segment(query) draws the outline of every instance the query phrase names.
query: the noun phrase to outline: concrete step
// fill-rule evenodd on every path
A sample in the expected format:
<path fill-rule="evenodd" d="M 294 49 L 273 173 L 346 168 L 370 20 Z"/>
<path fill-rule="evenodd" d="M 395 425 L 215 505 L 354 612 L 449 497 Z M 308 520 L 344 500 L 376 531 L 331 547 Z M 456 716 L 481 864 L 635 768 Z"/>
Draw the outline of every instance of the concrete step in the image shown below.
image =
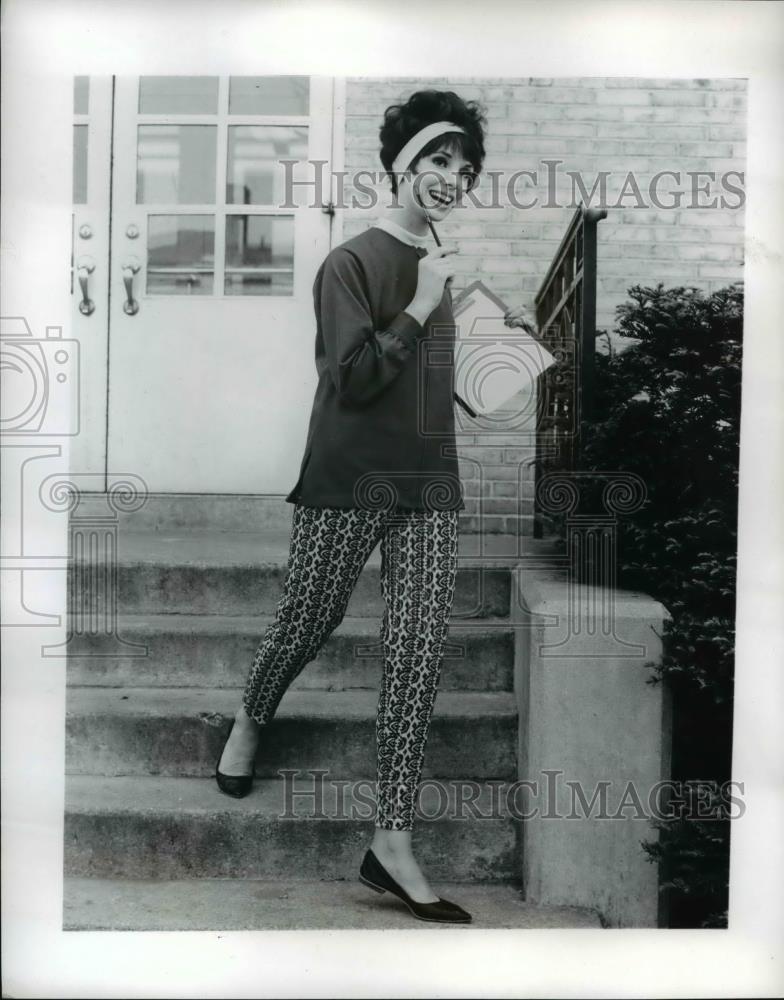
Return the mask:
<path fill-rule="evenodd" d="M 207 777 L 212 774 L 242 693 L 239 689 L 68 688 L 66 715 L 66 769 L 71 774 Z M 378 692 L 362 690 L 339 692 L 287 690 L 273 720 L 263 733 L 256 762 L 259 776 L 272 777 L 281 769 L 328 769 L 332 778 L 376 778 L 375 723 Z M 427 747 L 423 776 L 474 779 L 515 779 L 518 711 L 514 694 L 507 692 L 438 692 Z"/>
<path fill-rule="evenodd" d="M 455 930 L 447 924 L 427 923 L 414 918 L 403 902 L 388 893 L 380 896 L 351 877 L 343 881 L 266 881 L 247 879 L 199 879 L 167 881 L 75 878 L 64 879 L 64 930 L 165 931 L 321 930 L 344 929 Z M 512 884 L 439 883 L 433 886 L 436 893 L 465 907 L 473 916 L 473 924 L 460 928 L 465 932 L 475 929 L 546 929 L 601 928 L 601 923 L 595 911 L 577 908 L 536 906 L 525 901 L 519 888 Z"/>
<path fill-rule="evenodd" d="M 108 512 L 116 514 L 121 530 L 161 532 L 196 531 L 256 532 L 261 531 L 289 531 L 294 507 L 285 501 L 285 495 L 265 494 L 149 493 L 130 505 L 112 504 L 105 492 L 81 492 L 76 506 L 71 513 L 73 520 L 84 520 L 105 518 Z"/>
<path fill-rule="evenodd" d="M 172 533 L 123 531 L 118 537 L 116 573 L 100 552 L 88 566 L 78 554 L 71 578 L 102 593 L 108 579 L 116 591 L 120 613 L 154 613 L 254 615 L 274 613 L 281 596 L 288 563 L 290 536 L 280 532 L 243 533 L 235 532 Z M 460 536 L 458 575 L 452 617 L 509 616 L 510 573 L 528 555 L 540 563 L 556 560 L 552 544 L 525 540 L 526 550 L 522 557 L 518 549 L 519 538 L 499 536 L 508 545 L 491 544 L 491 536 Z M 384 609 L 380 586 L 380 544 L 370 555 L 348 604 L 347 616 L 380 617 Z M 74 546 L 77 553 L 91 549 Z"/>
<path fill-rule="evenodd" d="M 146 655 L 130 655 L 140 650 L 121 646 L 105 635 L 87 636 L 85 655 L 68 657 L 68 684 L 115 687 L 236 687 L 244 685 L 254 654 L 274 616 L 170 615 L 120 615 L 117 632 L 124 642 L 148 647 Z M 479 619 L 453 621 L 444 658 L 440 686 L 442 690 L 468 690 L 509 691 L 513 684 L 514 631 L 507 619 Z M 315 658 L 293 682 L 292 689 L 338 690 L 352 688 L 378 689 L 382 672 L 379 619 L 346 616 Z"/>
<path fill-rule="evenodd" d="M 122 530 L 167 532 L 176 531 L 222 531 L 231 532 L 290 531 L 294 506 L 286 502 L 284 494 L 206 494 L 150 493 L 126 503 L 121 496 L 110 501 L 106 493 L 81 491 L 71 517 L 80 521 L 116 519 Z M 461 511 L 460 528 L 463 533 L 478 531 L 481 527 L 477 517 Z M 517 521 L 517 530 L 530 536 L 532 529 L 532 517 L 524 514 Z M 499 537 L 504 537 L 497 528 L 505 519 L 491 516 L 484 518 L 484 531 L 492 528 Z M 509 522 L 516 519 L 507 516 Z"/>
<path fill-rule="evenodd" d="M 327 782 L 307 795 L 305 781 L 289 785 L 282 779 L 257 781 L 248 797 L 236 800 L 219 792 L 213 779 L 69 776 L 65 780 L 64 868 L 66 876 L 145 879 L 228 878 L 310 881 L 321 879 L 353 879 L 373 831 L 375 796 L 373 785 L 345 787 Z M 424 870 L 433 881 L 478 882 L 517 882 L 521 870 L 520 821 L 509 815 L 496 791 L 488 784 L 479 785 L 474 801 L 467 803 L 460 785 L 445 783 L 437 788 L 423 785 L 412 843 Z"/>

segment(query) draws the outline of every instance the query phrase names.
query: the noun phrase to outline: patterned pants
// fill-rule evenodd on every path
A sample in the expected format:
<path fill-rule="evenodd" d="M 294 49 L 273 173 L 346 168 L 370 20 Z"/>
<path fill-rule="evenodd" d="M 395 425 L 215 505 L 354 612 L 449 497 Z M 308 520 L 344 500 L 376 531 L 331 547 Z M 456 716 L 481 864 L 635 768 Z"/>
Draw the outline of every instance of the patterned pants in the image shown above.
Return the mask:
<path fill-rule="evenodd" d="M 255 654 L 243 698 L 244 710 L 260 725 L 270 722 L 287 688 L 341 622 L 357 580 L 371 552 L 381 539 L 381 581 L 385 607 L 381 631 L 384 654 L 384 669 L 376 716 L 377 762 L 377 793 L 376 828 L 411 831 L 419 781 L 438 684 L 454 592 L 457 564 L 458 512 L 453 510 L 360 509 L 318 508 L 295 504 L 287 575 L 274 622 L 269 626 Z"/>

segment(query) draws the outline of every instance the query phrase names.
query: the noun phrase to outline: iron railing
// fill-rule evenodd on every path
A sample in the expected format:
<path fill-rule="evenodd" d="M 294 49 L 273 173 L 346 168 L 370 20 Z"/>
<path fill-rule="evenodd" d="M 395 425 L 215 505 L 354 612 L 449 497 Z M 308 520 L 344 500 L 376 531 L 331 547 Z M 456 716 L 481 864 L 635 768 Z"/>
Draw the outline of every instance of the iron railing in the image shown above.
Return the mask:
<path fill-rule="evenodd" d="M 557 361 L 541 375 L 538 392 L 535 472 L 538 479 L 549 472 L 577 470 L 580 466 L 580 422 L 590 420 L 593 412 L 594 364 L 596 328 L 597 224 L 608 215 L 606 210 L 581 207 L 574 214 L 535 299 L 536 319 L 540 340 Z M 534 499 L 534 536 L 542 537 L 546 523 L 539 501 Z"/>

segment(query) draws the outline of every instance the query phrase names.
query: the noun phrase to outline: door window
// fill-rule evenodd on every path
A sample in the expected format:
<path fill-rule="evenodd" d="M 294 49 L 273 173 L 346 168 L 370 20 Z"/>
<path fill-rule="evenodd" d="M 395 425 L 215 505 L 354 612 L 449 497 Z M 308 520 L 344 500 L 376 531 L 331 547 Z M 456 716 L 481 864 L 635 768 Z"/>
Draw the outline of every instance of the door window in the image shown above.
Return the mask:
<path fill-rule="evenodd" d="M 73 95 L 73 112 L 74 116 L 73 133 L 73 205 L 84 205 L 87 200 L 87 176 L 88 132 L 87 116 L 89 112 L 89 76 L 75 76 L 74 80 Z"/>
<path fill-rule="evenodd" d="M 148 237 L 147 250 L 148 260 L 146 290 L 147 294 L 187 294 L 210 295 L 214 288 L 214 250 L 215 244 L 214 217 L 209 215 L 156 215 L 148 216 Z"/>
<path fill-rule="evenodd" d="M 140 77 L 136 135 L 136 205 L 156 206 L 147 215 L 146 293 L 155 295 L 292 296 L 294 287 L 294 250 L 297 212 L 303 191 L 287 199 L 286 174 L 301 181 L 309 147 L 310 86 L 309 77 Z M 282 212 L 283 204 L 298 206 Z"/>

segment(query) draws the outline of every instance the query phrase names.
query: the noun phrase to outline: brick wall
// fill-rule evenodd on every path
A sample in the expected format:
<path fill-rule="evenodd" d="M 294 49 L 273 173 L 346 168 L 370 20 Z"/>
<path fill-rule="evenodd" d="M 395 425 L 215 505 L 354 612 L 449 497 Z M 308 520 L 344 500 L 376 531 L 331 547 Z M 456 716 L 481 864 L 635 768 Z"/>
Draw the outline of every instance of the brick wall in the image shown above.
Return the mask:
<path fill-rule="evenodd" d="M 567 172 L 578 172 L 589 192 L 600 171 L 607 171 L 608 218 L 599 224 L 597 327 L 612 331 L 616 305 L 624 300 L 631 284 L 695 285 L 710 292 L 742 277 L 744 235 L 742 197 L 712 181 L 710 195 L 693 193 L 688 171 L 745 171 L 746 82 L 740 79 L 680 80 L 623 78 L 497 79 L 493 78 L 349 78 L 346 82 L 345 170 L 380 170 L 378 131 L 386 105 L 406 99 L 413 91 L 427 87 L 455 90 L 460 96 L 481 100 L 488 112 L 485 171 L 503 171 L 498 207 L 462 207 L 438 227 L 442 237 L 461 246 L 454 292 L 479 277 L 511 305 L 531 304 L 573 212 L 573 191 L 580 192 Z M 533 481 L 528 464 L 533 456 L 532 420 L 536 400 L 515 399 L 509 414 L 478 422 L 460 421 L 458 436 L 466 505 L 463 530 L 477 530 L 481 496 L 482 531 L 531 531 Z M 681 181 L 665 178 L 659 183 L 659 201 L 668 206 L 675 188 L 683 191 L 680 208 L 649 205 L 650 178 L 664 169 L 681 173 Z M 515 192 L 521 202 L 539 201 L 534 208 L 516 207 L 505 191 L 508 176 L 519 170 L 538 171 L 538 184 L 520 182 Z M 347 208 L 343 213 L 343 240 L 365 229 L 375 219 L 371 211 Z M 694 196 L 701 206 L 712 197 L 726 198 L 726 207 L 690 207 Z M 640 207 L 626 177 L 632 171 L 646 206 Z M 492 200 L 488 177 L 476 192 L 483 204 Z M 542 159 L 563 161 L 549 172 Z M 622 189 L 628 192 L 620 207 L 614 206 Z M 730 182 L 742 188 L 743 182 L 734 176 Z"/>

